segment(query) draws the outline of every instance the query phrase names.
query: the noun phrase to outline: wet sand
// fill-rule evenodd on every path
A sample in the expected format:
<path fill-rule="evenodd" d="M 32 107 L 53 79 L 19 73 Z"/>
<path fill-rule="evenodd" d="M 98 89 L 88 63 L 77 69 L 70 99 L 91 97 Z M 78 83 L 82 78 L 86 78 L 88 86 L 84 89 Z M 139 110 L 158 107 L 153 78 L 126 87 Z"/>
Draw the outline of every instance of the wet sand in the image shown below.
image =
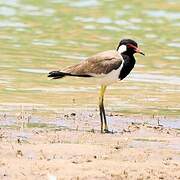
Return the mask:
<path fill-rule="evenodd" d="M 170 120 L 166 118 L 154 117 L 155 118 L 136 116 L 124 116 L 116 114 L 109 114 L 108 119 L 110 127 L 114 132 L 113 134 L 101 134 L 99 130 L 99 116 L 94 112 L 86 114 L 78 112 L 69 113 L 59 113 L 57 117 L 51 120 L 51 122 L 41 119 L 42 121 L 47 123 L 47 126 L 40 124 L 40 122 L 36 125 L 30 122 L 20 126 L 11 127 L 5 126 L 0 128 L 0 179 L 7 180 L 11 179 L 15 180 L 34 179 L 48 179 L 52 180 L 59 179 L 135 179 L 167 179 L 169 180 L 180 179 L 180 131 L 178 127 L 179 119 L 171 120 L 175 123 L 168 123 Z M 3 124 L 3 118 L 0 123 Z"/>

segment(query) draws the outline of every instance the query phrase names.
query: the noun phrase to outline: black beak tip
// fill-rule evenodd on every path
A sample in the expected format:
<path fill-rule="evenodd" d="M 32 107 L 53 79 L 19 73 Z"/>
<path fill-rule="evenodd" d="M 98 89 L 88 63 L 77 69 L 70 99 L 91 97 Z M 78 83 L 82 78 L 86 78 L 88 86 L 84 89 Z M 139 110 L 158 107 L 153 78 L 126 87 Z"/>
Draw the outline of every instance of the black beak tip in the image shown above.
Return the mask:
<path fill-rule="evenodd" d="M 146 55 L 142 52 L 139 53 L 144 56 Z"/>

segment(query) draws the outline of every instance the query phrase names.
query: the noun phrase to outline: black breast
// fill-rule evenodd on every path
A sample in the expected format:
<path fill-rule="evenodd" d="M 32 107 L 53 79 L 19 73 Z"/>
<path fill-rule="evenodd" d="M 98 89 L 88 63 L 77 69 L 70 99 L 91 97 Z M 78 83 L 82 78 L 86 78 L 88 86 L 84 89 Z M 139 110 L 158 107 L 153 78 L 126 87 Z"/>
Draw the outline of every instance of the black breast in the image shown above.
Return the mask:
<path fill-rule="evenodd" d="M 134 56 L 133 55 L 131 56 L 125 54 L 121 54 L 124 60 L 123 66 L 119 75 L 119 79 L 121 80 L 125 78 L 130 72 L 134 67 L 136 61 L 135 60 Z"/>

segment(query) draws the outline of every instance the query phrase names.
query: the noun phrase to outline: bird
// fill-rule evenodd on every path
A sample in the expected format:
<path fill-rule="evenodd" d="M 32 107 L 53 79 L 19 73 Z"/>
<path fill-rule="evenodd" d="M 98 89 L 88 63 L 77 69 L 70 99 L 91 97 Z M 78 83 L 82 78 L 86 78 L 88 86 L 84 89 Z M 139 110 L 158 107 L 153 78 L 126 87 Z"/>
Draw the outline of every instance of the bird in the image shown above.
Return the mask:
<path fill-rule="evenodd" d="M 131 39 L 122 39 L 115 50 L 109 50 L 98 53 L 84 60 L 77 64 L 70 66 L 67 67 L 61 70 L 53 71 L 49 72 L 48 77 L 49 77 L 53 79 L 59 79 L 70 76 L 73 77 L 90 78 L 94 78 L 98 79 L 98 84 L 100 85 L 99 102 L 99 110 L 101 125 L 101 133 L 109 133 L 113 131 L 109 131 L 106 116 L 104 105 L 104 95 L 108 85 L 110 85 L 115 82 L 123 80 L 131 71 L 133 69 L 136 62 L 134 55 L 136 53 L 138 53 L 145 56 L 145 54 L 140 49 L 138 46 L 137 42 Z"/>

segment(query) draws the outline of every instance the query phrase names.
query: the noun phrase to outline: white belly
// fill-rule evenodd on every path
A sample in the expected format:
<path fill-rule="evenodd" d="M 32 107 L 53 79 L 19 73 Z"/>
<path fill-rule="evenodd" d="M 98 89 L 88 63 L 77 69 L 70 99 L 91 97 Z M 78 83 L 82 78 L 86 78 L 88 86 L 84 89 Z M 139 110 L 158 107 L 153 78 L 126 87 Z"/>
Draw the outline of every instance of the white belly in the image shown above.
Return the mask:
<path fill-rule="evenodd" d="M 98 80 L 98 84 L 103 85 L 109 85 L 113 83 L 118 81 L 119 80 L 119 76 L 123 65 L 123 62 L 120 67 L 116 70 L 114 70 L 107 74 L 103 74 L 96 76 Z"/>

